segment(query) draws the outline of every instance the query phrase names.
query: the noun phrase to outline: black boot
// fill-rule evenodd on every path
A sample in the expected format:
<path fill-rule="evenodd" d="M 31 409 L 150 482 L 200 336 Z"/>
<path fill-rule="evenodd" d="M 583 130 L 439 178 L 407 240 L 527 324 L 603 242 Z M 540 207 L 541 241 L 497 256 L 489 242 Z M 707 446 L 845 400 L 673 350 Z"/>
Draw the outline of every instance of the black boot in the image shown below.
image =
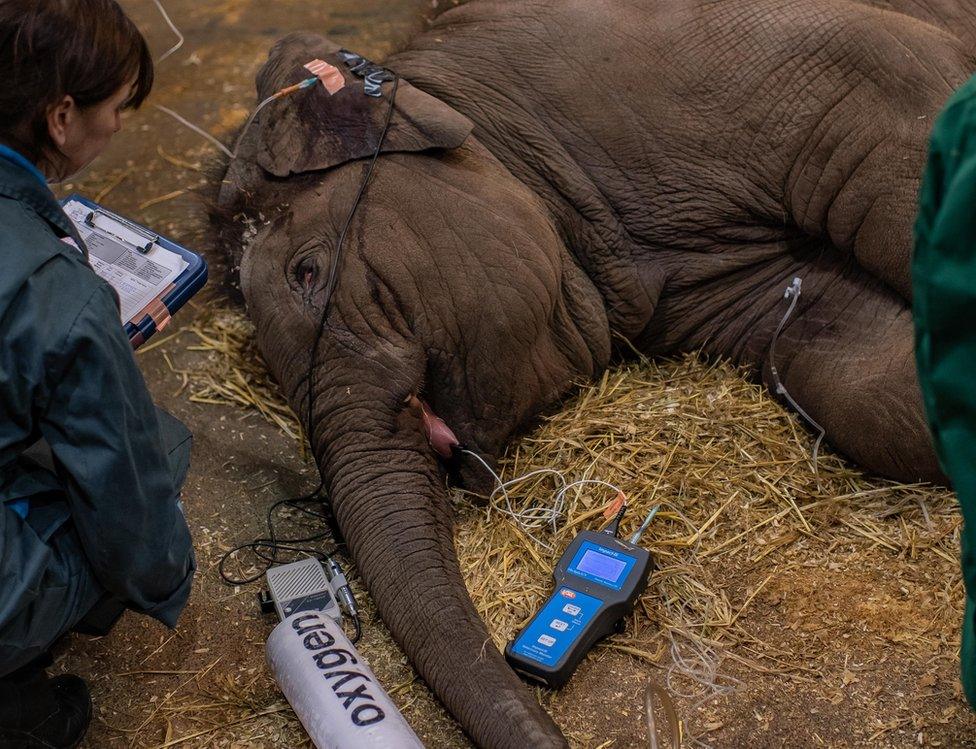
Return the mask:
<path fill-rule="evenodd" d="M 32 664 L 0 679 L 0 749 L 69 749 L 81 743 L 91 719 L 91 700 L 87 686 L 81 678 L 71 675 L 63 675 L 52 678 L 48 677 L 43 666 Z"/>

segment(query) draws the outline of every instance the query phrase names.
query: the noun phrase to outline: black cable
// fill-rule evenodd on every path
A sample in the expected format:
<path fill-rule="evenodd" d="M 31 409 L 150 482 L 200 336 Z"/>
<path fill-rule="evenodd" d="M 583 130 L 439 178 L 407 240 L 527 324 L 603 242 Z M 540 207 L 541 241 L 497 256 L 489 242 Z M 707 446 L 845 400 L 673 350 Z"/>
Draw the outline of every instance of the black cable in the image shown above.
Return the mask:
<path fill-rule="evenodd" d="M 332 554 L 313 548 L 293 545 L 317 541 L 331 535 L 336 546 L 340 545 L 334 515 L 328 509 L 328 502 L 323 495 L 324 480 L 320 474 L 319 485 L 311 492 L 303 496 L 279 500 L 270 506 L 267 513 L 268 538 L 259 538 L 231 549 L 223 555 L 218 565 L 218 571 L 223 580 L 230 585 L 242 585 L 256 581 L 266 574 L 268 569 L 279 561 L 278 551 L 288 551 L 305 554 L 317 558 L 324 563 L 331 559 Z M 335 291 L 338 285 L 341 256 L 346 236 L 369 183 L 389 130 L 394 110 L 399 81 L 399 77 L 394 74 L 389 106 L 377 146 L 371 158 L 352 206 L 337 240 L 325 289 L 322 311 L 309 360 L 307 379 L 306 435 L 311 446 L 313 433 L 312 418 L 312 409 L 316 370 L 315 364 Z M 274 511 L 282 505 L 286 505 L 304 514 L 324 520 L 329 524 L 330 530 L 307 537 L 291 539 L 278 539 L 274 521 Z M 263 569 L 251 576 L 239 579 L 233 578 L 226 573 L 225 566 L 231 556 L 247 548 L 266 563 Z M 351 613 L 356 633 L 351 642 L 356 643 L 362 635 L 359 613 Z M 300 505 L 307 502 L 319 502 L 328 510 L 324 513 L 320 513 Z M 260 550 L 265 548 L 270 549 L 270 555 Z"/>
<path fill-rule="evenodd" d="M 276 501 L 268 509 L 266 518 L 269 534 L 268 538 L 261 537 L 240 545 L 228 551 L 222 556 L 218 566 L 218 571 L 223 580 L 230 585 L 241 585 L 253 582 L 261 578 L 271 566 L 280 561 L 278 551 L 291 551 L 311 555 L 324 562 L 331 558 L 331 554 L 312 548 L 295 546 L 295 544 L 302 544 L 320 540 L 331 535 L 330 530 L 300 538 L 278 538 L 275 526 L 274 514 L 279 507 L 286 505 L 307 513 L 322 517 L 321 513 L 316 513 L 296 505 L 297 502 L 308 501 L 315 499 L 314 495 L 307 495 L 297 498 L 289 498 Z M 245 549 L 250 549 L 254 554 L 267 563 L 263 569 L 251 576 L 243 578 L 233 578 L 226 571 L 226 564 L 233 555 Z M 268 548 L 272 551 L 270 555 L 263 553 L 261 548 Z"/>
<path fill-rule="evenodd" d="M 627 509 L 627 504 L 624 502 L 613 519 L 603 531 L 603 532 L 618 538 L 619 532 L 619 528 L 621 520 Z"/>
<path fill-rule="evenodd" d="M 325 328 L 331 300 L 338 283 L 338 271 L 345 238 L 359 205 L 364 195 L 382 148 L 391 123 L 399 81 L 399 76 L 394 76 L 389 105 L 383 128 L 374 153 L 370 161 L 353 205 L 340 233 L 332 260 L 328 281 L 326 286 L 323 307 L 309 362 L 309 369 L 307 377 L 307 405 L 306 414 L 307 436 L 311 445 L 313 437 L 312 410 L 314 385 L 315 365 L 319 347 Z M 321 491 L 324 482 L 321 480 L 316 492 Z"/>
<path fill-rule="evenodd" d="M 353 615 L 354 635 L 351 639 L 352 644 L 356 645 L 361 638 L 362 634 L 362 629 L 360 619 L 358 615 Z"/>

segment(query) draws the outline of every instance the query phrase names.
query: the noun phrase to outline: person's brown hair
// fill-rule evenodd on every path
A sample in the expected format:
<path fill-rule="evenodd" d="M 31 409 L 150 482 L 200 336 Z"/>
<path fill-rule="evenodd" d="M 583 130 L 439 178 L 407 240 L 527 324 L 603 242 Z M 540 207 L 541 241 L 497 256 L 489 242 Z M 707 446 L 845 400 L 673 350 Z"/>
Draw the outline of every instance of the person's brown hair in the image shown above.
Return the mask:
<path fill-rule="evenodd" d="M 115 0 L 0 0 L 0 141 L 20 152 L 34 163 L 49 162 L 60 154 L 48 134 L 47 117 L 48 109 L 69 94 L 80 108 L 86 108 L 106 100 L 134 78 L 135 82 L 132 94 L 125 104 L 126 108 L 137 108 L 149 94 L 153 81 L 153 62 L 145 39 Z"/>

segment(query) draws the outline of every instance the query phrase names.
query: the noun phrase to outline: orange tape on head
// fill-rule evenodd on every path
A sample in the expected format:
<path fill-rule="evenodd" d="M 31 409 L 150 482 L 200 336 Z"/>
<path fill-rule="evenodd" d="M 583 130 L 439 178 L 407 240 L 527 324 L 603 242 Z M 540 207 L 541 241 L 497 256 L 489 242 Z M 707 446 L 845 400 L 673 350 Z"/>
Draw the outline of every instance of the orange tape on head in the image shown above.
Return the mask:
<path fill-rule="evenodd" d="M 313 75 L 318 77 L 330 95 L 334 95 L 345 86 L 345 80 L 340 70 L 334 66 L 320 59 L 314 59 L 303 66 Z"/>

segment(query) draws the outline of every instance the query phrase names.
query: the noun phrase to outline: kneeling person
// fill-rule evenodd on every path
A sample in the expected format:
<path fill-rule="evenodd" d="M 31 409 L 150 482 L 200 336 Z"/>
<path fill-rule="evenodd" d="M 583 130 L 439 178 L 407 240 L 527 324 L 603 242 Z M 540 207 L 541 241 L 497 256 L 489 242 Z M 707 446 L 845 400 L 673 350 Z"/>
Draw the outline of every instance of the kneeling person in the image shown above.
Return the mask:
<path fill-rule="evenodd" d="M 0 0 L 0 329 L 0 746 L 72 747 L 82 740 L 92 707 L 85 682 L 73 676 L 47 677 L 45 659 L 50 646 L 69 630 L 104 634 L 126 607 L 145 613 L 172 627 L 186 603 L 195 566 L 189 532 L 179 504 L 179 490 L 188 468 L 190 435 L 180 422 L 155 409 L 120 323 L 116 293 L 90 268 L 86 249 L 46 183 L 75 173 L 98 155 L 121 126 L 121 111 L 138 106 L 150 92 L 154 72 L 145 40 L 114 0 Z"/>

